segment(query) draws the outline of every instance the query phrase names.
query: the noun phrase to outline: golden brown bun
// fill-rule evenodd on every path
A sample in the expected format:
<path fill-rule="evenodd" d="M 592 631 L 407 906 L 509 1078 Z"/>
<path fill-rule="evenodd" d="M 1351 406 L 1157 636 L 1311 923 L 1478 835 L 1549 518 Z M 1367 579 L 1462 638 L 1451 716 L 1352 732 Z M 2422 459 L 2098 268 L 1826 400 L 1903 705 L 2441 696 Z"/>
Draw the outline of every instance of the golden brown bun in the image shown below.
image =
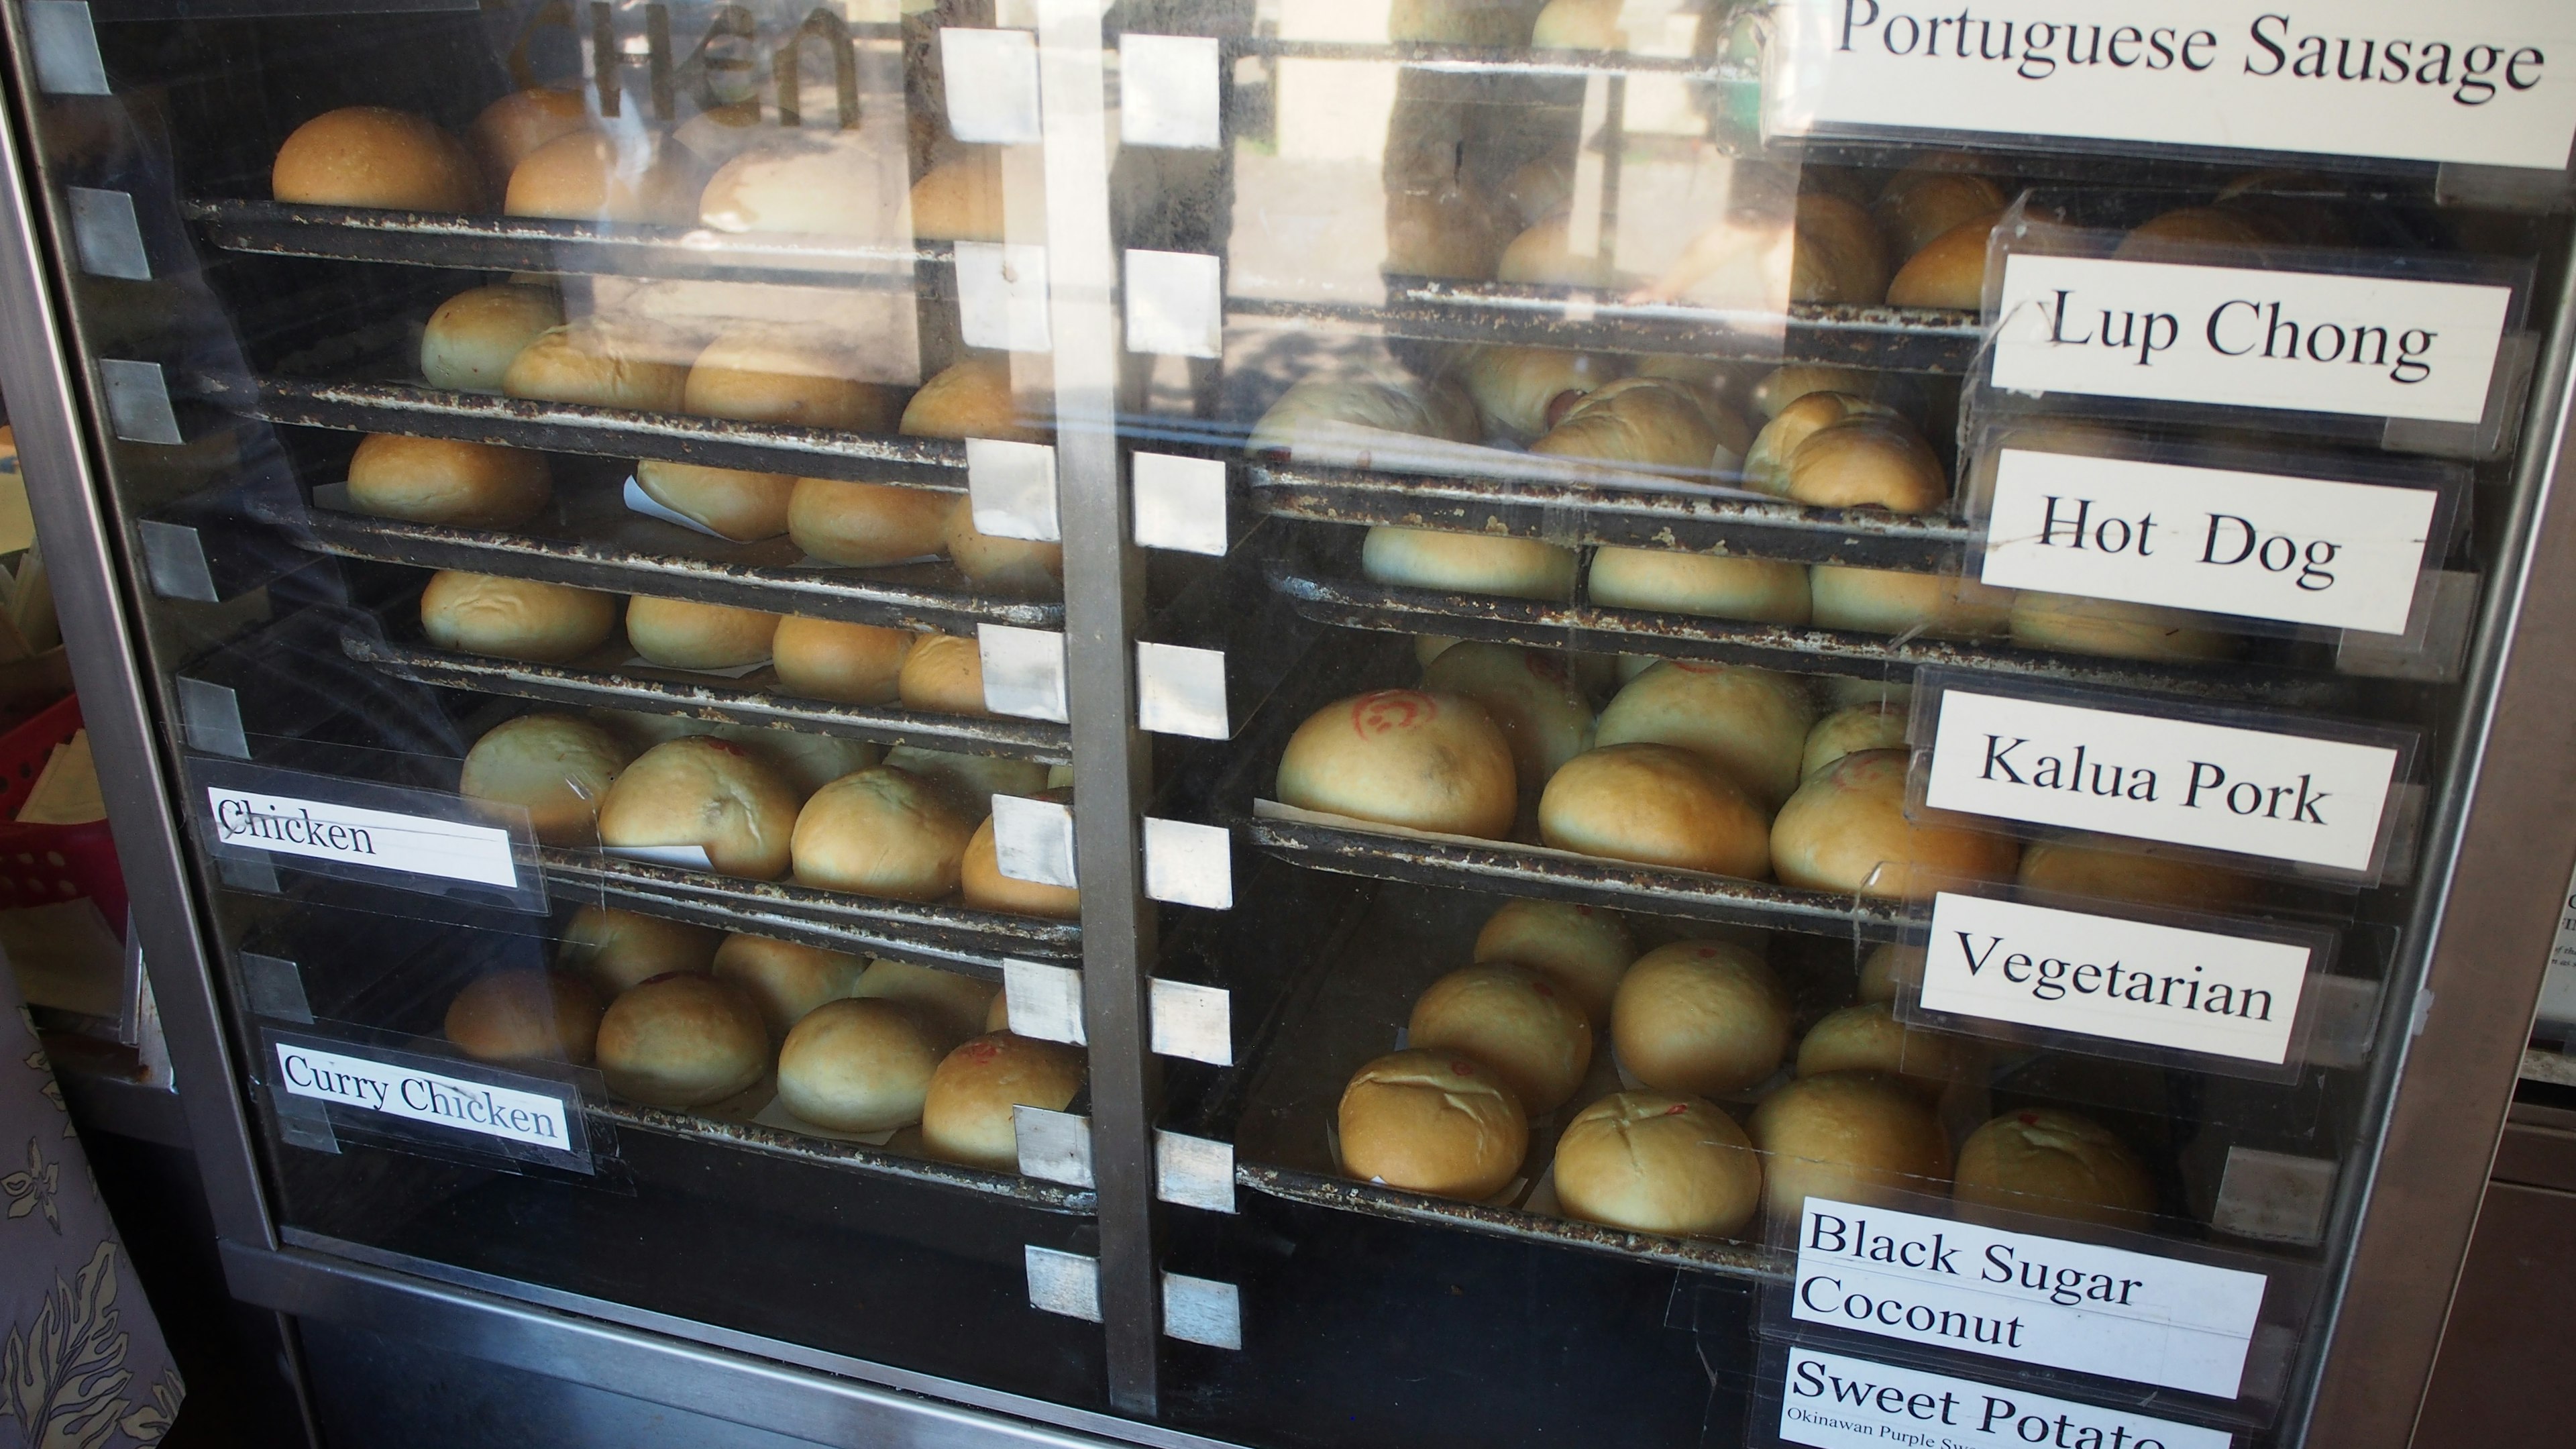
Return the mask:
<path fill-rule="evenodd" d="M 859 957 L 761 936 L 737 934 L 726 937 L 715 953 L 711 974 L 740 986 L 757 1005 L 773 1041 L 782 1040 L 795 1022 L 824 1002 L 854 995 L 865 964 Z"/>
<path fill-rule="evenodd" d="M 538 662 L 566 662 L 599 647 L 615 629 L 618 601 L 614 595 L 542 582 L 449 570 L 433 574 L 421 597 L 422 626 L 427 639 L 441 649 Z"/>
<path fill-rule="evenodd" d="M 272 194 L 279 202 L 448 213 L 477 211 L 483 191 L 470 152 L 452 136 L 418 115 L 382 107 L 356 106 L 327 112 L 300 125 L 281 146 L 272 169 Z"/>
<path fill-rule="evenodd" d="M 1714 764 L 1687 750 L 1661 744 L 1629 743 L 1598 748 L 1569 762 L 1548 783 L 1539 804 L 1540 835 L 1545 844 L 1589 855 L 1751 879 L 1767 878 L 1771 872 L 1766 815 L 1750 796 Z"/>
<path fill-rule="evenodd" d="M 974 583 L 1021 595 L 1051 594 L 1060 590 L 1063 572 L 1063 556 L 1061 544 L 1017 539 L 985 534 L 974 526 L 970 499 L 956 498 L 943 533 L 944 550 L 963 574 Z"/>
<path fill-rule="evenodd" d="M 922 1113 L 923 1144 L 931 1157 L 1011 1173 L 1018 1167 L 1013 1107 L 1023 1105 L 1054 1111 L 1066 1109 L 1080 1089 L 1086 1072 L 1085 1054 L 1078 1048 L 1003 1033 L 974 1037 L 943 1058 L 930 1081 Z"/>
<path fill-rule="evenodd" d="M 1530 43 L 1533 49 L 1557 48 L 1596 51 L 1619 51 L 1628 48 L 1628 34 L 1618 23 L 1623 0 L 1550 0 L 1536 18 Z"/>
<path fill-rule="evenodd" d="M 1603 711 L 1596 739 L 1601 746 L 1639 742 L 1669 745 L 1692 752 L 1720 770 L 1768 810 L 1775 810 L 1798 785 L 1800 757 L 1815 713 L 1808 695 L 1792 677 L 1750 666 L 1671 660 L 1654 664 L 1626 684 Z"/>
<path fill-rule="evenodd" d="M 598 122 L 591 116 L 582 91 L 536 87 L 508 94 L 484 107 L 468 130 L 469 142 L 493 196 L 503 194 L 518 164 L 537 149 L 564 135 L 592 129 Z"/>
<path fill-rule="evenodd" d="M 799 481 L 791 475 L 756 472 L 642 458 L 633 472 L 638 486 L 650 498 L 729 539 L 745 542 L 774 537 L 788 530 L 790 501 Z"/>
<path fill-rule="evenodd" d="M 678 144 L 631 134 L 585 129 L 564 133 L 529 152 L 510 173 L 502 208 L 507 215 L 641 225 L 685 225 L 694 219 L 696 198 L 705 181 L 699 161 Z"/>
<path fill-rule="evenodd" d="M 778 1059 L 779 1100 L 798 1118 L 835 1131 L 862 1133 L 905 1127 L 921 1120 L 924 1097 L 943 1050 L 928 1026 L 914 1010 L 890 1000 L 845 998 L 821 1004 L 801 1018 L 787 1034 Z"/>
<path fill-rule="evenodd" d="M 905 243 L 903 211 L 908 187 L 901 155 L 887 156 L 878 137 L 857 132 L 771 131 L 727 160 L 706 183 L 697 214 L 714 231 L 780 233 L 851 237 L 891 244 Z"/>
<path fill-rule="evenodd" d="M 1910 707 L 1882 700 L 1838 709 L 1817 722 L 1809 732 L 1803 748 L 1800 775 L 1803 780 L 1850 753 L 1905 747 Z"/>
<path fill-rule="evenodd" d="M 718 873 L 757 879 L 776 879 L 788 866 L 790 834 L 798 817 L 798 795 L 772 766 L 738 745 L 708 736 L 692 736 L 656 746 L 632 763 L 611 787 L 600 813 L 601 839 L 608 847 L 701 846 Z"/>
<path fill-rule="evenodd" d="M 548 330 L 529 342 L 514 358 L 503 376 L 502 389 L 508 396 L 591 406 L 666 412 L 680 411 L 686 372 L 681 364 L 654 355 L 660 350 L 647 341 L 630 337 L 592 321 L 581 321 Z"/>
<path fill-rule="evenodd" d="M 1388 40 L 1399 43 L 1410 42 L 1486 48 L 1520 47 L 1529 41 L 1531 6 L 1510 0 L 1391 0 L 1388 12 Z"/>
<path fill-rule="evenodd" d="M 906 745 L 889 750 L 884 763 L 915 775 L 944 791 L 968 820 L 978 820 L 991 812 L 991 797 L 998 794 L 1029 796 L 1057 787 L 1052 778 L 1053 767 L 1007 757 L 943 752 Z"/>
<path fill-rule="evenodd" d="M 526 522 L 543 510 L 553 496 L 545 455 L 490 444 L 375 433 L 360 440 L 347 469 L 350 505 L 370 515 L 475 528 L 505 528 Z"/>
<path fill-rule="evenodd" d="M 1857 996 L 1862 1003 L 1894 1002 L 1902 992 L 1920 986 L 1927 954 L 1924 948 L 1887 943 L 1876 946 L 1862 963 L 1858 975 Z"/>
<path fill-rule="evenodd" d="M 1816 507 L 1877 508 L 1899 513 L 1926 513 L 1938 509 L 1950 498 L 1949 482 L 1931 448 L 1910 425 L 1894 419 L 1854 418 L 1818 430 L 1801 442 L 1789 457 L 1785 497 Z"/>
<path fill-rule="evenodd" d="M 1596 1029 L 1606 1028 L 1617 984 L 1639 952 L 1627 925 L 1615 912 L 1564 902 L 1526 899 L 1509 901 L 1488 918 L 1479 932 L 1472 953 L 1475 963 L 1510 962 L 1543 973 L 1573 999 Z"/>
<path fill-rule="evenodd" d="M 1941 234 L 1914 251 L 1889 284 L 1887 300 L 1893 306 L 1935 308 L 1975 311 L 1982 307 L 1989 246 L 1994 228 L 2001 217 L 1999 212 L 1976 215 Z"/>
<path fill-rule="evenodd" d="M 1500 257 L 1514 235 L 1514 224 L 1478 192 L 1457 185 L 1426 191 L 1390 190 L 1385 197 L 1385 270 L 1386 274 L 1489 281 L 1496 275 Z"/>
<path fill-rule="evenodd" d="M 1897 255 L 1912 257 L 1933 241 L 1978 218 L 1990 218 L 2004 209 L 2010 200 L 2003 187 L 1987 177 L 1918 161 L 1892 178 L 1871 209 Z"/>
<path fill-rule="evenodd" d="M 488 1062 L 556 1061 L 585 1066 L 592 1062 L 603 1009 L 596 993 L 577 978 L 545 970 L 508 970 L 481 976 L 456 996 L 444 1016 L 444 1035 L 469 1057 Z"/>
<path fill-rule="evenodd" d="M 898 679 L 917 637 L 907 630 L 790 615 L 779 619 L 771 644 L 774 665 L 781 685 L 786 691 L 807 697 L 860 705 L 882 705 L 894 702 L 899 696 Z"/>
<path fill-rule="evenodd" d="M 1978 1127 L 1960 1146 L 1952 1195 L 1955 1201 L 2116 1227 L 2142 1228 L 2157 1204 L 2154 1184 L 2141 1160 L 2116 1134 L 2088 1118 L 2061 1109 L 2041 1107 L 2003 1114 Z"/>
<path fill-rule="evenodd" d="M 910 196 L 913 231 L 917 238 L 996 243 L 1005 240 L 1005 196 L 999 154 L 980 147 L 934 166 L 911 185 Z"/>
<path fill-rule="evenodd" d="M 960 865 L 960 893 L 962 903 L 970 908 L 1070 920 L 1080 919 L 1079 889 L 1012 878 L 1001 873 L 998 863 L 994 821 L 987 815 L 968 842 Z"/>
<path fill-rule="evenodd" d="M 900 431 L 905 435 L 953 439 L 977 438 L 1039 442 L 1047 441 L 1048 431 L 1041 419 L 1023 418 L 1013 396 L 1010 367 L 1005 358 L 987 356 L 962 361 L 934 375 L 913 395 L 900 416 Z"/>
<path fill-rule="evenodd" d="M 1797 626 L 1808 623 L 1811 610 L 1806 567 L 1799 564 L 1641 548 L 1604 547 L 1596 549 L 1588 581 L 1590 601 L 1605 606 L 1645 609 Z"/>
<path fill-rule="evenodd" d="M 647 661 L 673 668 L 705 670 L 735 667 L 767 660 L 780 617 L 774 613 L 649 595 L 632 596 L 625 616 L 628 641 Z"/>
<path fill-rule="evenodd" d="M 1946 826 L 1910 823 L 1904 814 L 1909 751 L 1895 749 L 1850 753 L 1805 781 L 1779 813 L 1772 830 L 1773 862 L 1783 884 L 1826 891 L 1902 899 L 1959 880 L 2001 880 L 2010 877 L 2018 858 L 2018 844 L 2007 837 Z"/>
<path fill-rule="evenodd" d="M 1760 1160 L 1743 1129 L 1721 1109 L 1697 1098 L 1648 1092 L 1622 1092 L 1592 1103 L 1571 1121 L 1560 1138 L 1552 1162 L 1558 1200 L 1569 1217 L 1637 1231 L 1702 1236 L 1730 1235 L 1749 1221 L 1761 1203 L 1763 1174 Z"/>
<path fill-rule="evenodd" d="M 1523 789 L 1535 789 L 1567 761 L 1593 746 L 1594 715 L 1561 653 L 1470 640 L 1445 651 L 1423 673 L 1424 688 L 1470 699 L 1482 706 L 1504 733 L 1512 749 L 1518 781 Z"/>
<path fill-rule="evenodd" d="M 433 312 L 425 325 L 420 349 L 422 377 L 433 388 L 498 393 L 509 365 L 535 337 L 565 323 L 560 297 L 551 287 L 497 285 L 475 288 L 450 297 Z"/>
<path fill-rule="evenodd" d="M 994 983 L 954 972 L 882 958 L 870 961 L 853 994 L 860 997 L 895 1001 L 917 1012 L 942 1052 L 978 1033 L 1000 991 Z"/>
<path fill-rule="evenodd" d="M 707 972 L 722 939 L 713 929 L 642 913 L 587 905 L 577 910 L 565 928 L 557 964 L 577 973 L 592 984 L 604 999 L 611 999 L 645 980 L 677 972 Z"/>
<path fill-rule="evenodd" d="M 2112 255 L 2117 259 L 2155 253 L 2162 245 L 2180 243 L 2238 246 L 2260 246 L 2276 240 L 2255 218 L 2230 207 L 2185 207 L 2162 214 L 2132 229 Z"/>
<path fill-rule="evenodd" d="M 1937 1192 L 1950 1178 L 1951 1160 L 1947 1139 L 1929 1107 L 1896 1079 L 1873 1072 L 1836 1072 L 1800 1077 L 1776 1090 L 1757 1106 L 1748 1124 L 1753 1142 L 1765 1155 L 1765 1204 L 1771 1220 L 1795 1222 L 1808 1195 L 1867 1205 L 1890 1191 Z"/>
<path fill-rule="evenodd" d="M 589 721 L 565 714 L 535 713 L 508 720 L 486 732 L 467 753 L 462 765 L 458 793 L 469 799 L 525 807 L 537 839 L 544 844 L 570 846 L 596 843 L 596 811 L 611 782 L 633 755 L 613 733 Z"/>
<path fill-rule="evenodd" d="M 714 726 L 703 732 L 739 746 L 771 766 L 790 785 L 800 802 L 829 781 L 882 762 L 883 747 L 868 741 L 788 729 L 728 723 Z"/>
<path fill-rule="evenodd" d="M 941 900 L 957 891 L 963 852 L 974 831 L 974 818 L 963 815 L 937 787 L 900 769 L 879 766 L 838 779 L 815 793 L 796 818 L 793 837 L 794 877 L 801 883 L 822 888 L 919 901 Z"/>
<path fill-rule="evenodd" d="M 1796 1057 L 1796 1074 L 1805 1077 L 1846 1070 L 1872 1070 L 1898 1077 L 1932 1100 L 1968 1068 L 1968 1054 L 1956 1039 L 1936 1033 L 1909 1029 L 1895 1018 L 1891 1005 L 1883 1001 L 1846 1006 L 1822 1017 L 1800 1042 Z"/>
<path fill-rule="evenodd" d="M 1826 428 L 1859 418 L 1893 419 L 1895 414 L 1883 405 L 1853 393 L 1816 389 L 1777 405 L 1748 450 L 1743 467 L 1746 486 L 1779 496 L 1789 496 L 1792 460 L 1801 445 Z"/>
<path fill-rule="evenodd" d="M 796 480 L 788 502 L 785 528 L 797 545 L 819 560 L 856 567 L 873 567 L 945 553 L 948 523 L 957 503 L 955 495 L 899 485 L 878 485 L 808 477 Z"/>
<path fill-rule="evenodd" d="M 978 640 L 936 633 L 919 635 L 902 661 L 898 677 L 898 695 L 904 708 L 917 711 L 987 717 L 990 713 L 985 703 Z"/>
<path fill-rule="evenodd" d="M 603 1015 L 597 1038 L 597 1062 L 612 1093 L 646 1105 L 677 1110 L 705 1105 L 736 1095 L 760 1080 L 770 1061 L 770 1041 L 757 1004 L 738 985 L 702 974 L 680 973 L 646 980 L 618 996 Z"/>
<path fill-rule="evenodd" d="M 1492 1069 L 1532 1115 L 1545 1114 L 1567 1101 L 1580 1086 L 1591 1061 L 1593 1044 L 1590 1020 L 1576 1002 L 1539 971 L 1507 962 L 1464 967 L 1437 980 L 1417 1000 L 1409 1017 L 1408 1038 L 1414 1048 L 1464 1054 Z"/>
<path fill-rule="evenodd" d="M 1380 525 L 1369 528 L 1362 550 L 1363 575 L 1377 582 L 1422 588 L 1548 600 L 1565 600 L 1573 594 L 1578 558 L 1572 549 L 1530 540 Z"/>
<path fill-rule="evenodd" d="M 1544 218 L 1520 232 L 1504 248 L 1495 266 L 1495 278 L 1502 282 L 1534 285 L 1605 288 L 1617 285 L 1618 279 L 1611 257 L 1612 236 L 1606 228 L 1598 235 L 1592 255 L 1577 255 L 1573 250 L 1570 214 L 1560 212 Z"/>
<path fill-rule="evenodd" d="M 1809 570 L 1814 624 L 1819 627 L 1887 634 L 1920 634 L 1937 638 L 1982 638 L 2003 635 L 2008 629 L 2015 591 L 1959 576 L 1817 565 Z"/>
<path fill-rule="evenodd" d="M 1550 430 L 1530 445 L 1531 453 L 1601 462 L 1670 474 L 1707 474 L 1717 465 L 1721 440 L 1705 406 L 1685 386 L 1657 378 L 1634 377 L 1605 384 L 1574 402 Z"/>
<path fill-rule="evenodd" d="M 2024 647 L 2106 657 L 2164 661 L 2198 661 L 2230 658 L 2237 652 L 2237 638 L 2202 626 L 2202 617 L 2179 610 L 2113 600 L 2023 590 L 2015 599 L 2009 619 L 2013 642 Z"/>
<path fill-rule="evenodd" d="M 1885 250 L 1874 222 L 1862 208 L 1839 197 L 1811 192 L 1798 196 L 1790 300 L 1795 302 L 1873 305 L 1884 300 L 1889 273 Z"/>
<path fill-rule="evenodd" d="M 1517 783 L 1508 740 L 1482 707 L 1461 697 L 1410 690 L 1383 690 L 1333 702 L 1304 721 L 1285 747 L 1276 777 L 1277 797 L 1287 805 L 1427 831 L 1500 839 L 1509 831 L 1517 809 Z"/>
<path fill-rule="evenodd" d="M 1815 392 L 1834 392 L 1867 401 L 1880 382 L 1875 374 L 1852 368 L 1803 363 L 1785 365 L 1772 370 L 1755 384 L 1749 397 L 1755 409 L 1766 421 L 1776 418 L 1793 403 Z"/>
<path fill-rule="evenodd" d="M 1623 978 L 1613 1005 L 1611 1032 L 1619 1060 L 1639 1081 L 1658 1091 L 1703 1095 L 1737 1092 L 1766 1080 L 1778 1069 L 1790 1046 L 1790 1009 L 1785 994 L 1771 969 L 1748 949 L 1727 942 L 1683 940 L 1655 949 L 1637 960 Z"/>
<path fill-rule="evenodd" d="M 1476 1200 L 1492 1197 L 1515 1177 L 1528 1150 L 1527 1113 L 1494 1072 L 1459 1054 L 1408 1049 L 1375 1059 L 1352 1076 L 1339 1102 L 1337 1116 L 1343 1167 L 1351 1176 L 1438 1196 Z"/>
<path fill-rule="evenodd" d="M 1547 432 L 1577 399 L 1609 383 L 1617 372 L 1606 358 L 1548 348 L 1489 345 L 1470 349 L 1460 369 L 1460 378 L 1479 411 L 1496 430 L 1521 439 Z"/>
<path fill-rule="evenodd" d="M 2254 878 L 2180 855 L 2173 848 L 2141 841 L 2089 836 L 2035 841 L 2023 847 L 2017 881 L 2027 890 L 2137 904 L 2224 913 L 2252 901 L 2260 894 L 2261 884 Z"/>
<path fill-rule="evenodd" d="M 858 359 L 838 348 L 780 327 L 745 324 L 720 333 L 694 358 L 684 386 L 683 405 L 692 414 L 764 423 L 876 433 L 891 431 L 900 413 L 895 389 L 857 380 Z"/>

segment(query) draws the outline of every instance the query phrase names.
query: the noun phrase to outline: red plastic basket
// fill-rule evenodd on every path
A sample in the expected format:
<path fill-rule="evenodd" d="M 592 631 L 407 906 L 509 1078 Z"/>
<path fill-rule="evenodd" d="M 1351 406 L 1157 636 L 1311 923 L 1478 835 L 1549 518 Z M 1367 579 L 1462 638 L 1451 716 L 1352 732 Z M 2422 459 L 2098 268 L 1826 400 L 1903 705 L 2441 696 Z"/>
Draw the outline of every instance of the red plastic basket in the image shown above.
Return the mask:
<path fill-rule="evenodd" d="M 95 903 L 112 930 L 123 937 L 128 897 L 109 827 L 105 820 L 69 825 L 18 823 L 12 818 L 25 803 L 54 748 L 70 741 L 83 725 L 77 696 L 68 696 L 0 736 L 0 909 L 45 905 L 86 896 Z"/>

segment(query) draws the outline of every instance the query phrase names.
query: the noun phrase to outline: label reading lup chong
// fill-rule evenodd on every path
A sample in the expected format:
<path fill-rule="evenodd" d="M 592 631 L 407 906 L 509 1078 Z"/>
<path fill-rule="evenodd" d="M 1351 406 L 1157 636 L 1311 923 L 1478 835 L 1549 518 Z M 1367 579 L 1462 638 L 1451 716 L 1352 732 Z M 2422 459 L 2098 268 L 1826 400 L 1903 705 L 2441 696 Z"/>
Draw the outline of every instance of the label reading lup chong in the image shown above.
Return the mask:
<path fill-rule="evenodd" d="M 2057 393 L 2471 424 L 2482 421 L 2512 298 L 2507 286 L 2018 253 L 2006 257 L 1991 376 L 1998 388 L 2034 394 Z"/>
<path fill-rule="evenodd" d="M 1953 686 L 1942 691 L 1925 800 L 1935 809 L 2111 834 L 2358 872 L 2371 868 L 2400 754 L 2387 747 L 1989 695 Z"/>
<path fill-rule="evenodd" d="M 2060 1369 L 2232 1399 L 2237 1396 L 2268 1281 L 2261 1275 L 2126 1250 L 1811 1197 L 1804 1202 L 1791 1303 L 1792 1319 L 2018 1364 Z"/>
<path fill-rule="evenodd" d="M 1784 1374 L 1778 1435 L 1784 1442 L 1828 1449 L 2028 1449 L 2032 1444 L 2062 1449 L 2229 1449 L 2233 1437 L 2224 1430 L 2167 1421 L 2123 1409 L 2077 1403 L 1960 1377 L 1889 1365 L 1800 1346 L 1789 1349 Z"/>
<path fill-rule="evenodd" d="M 488 1085 L 297 1044 L 276 1042 L 282 1088 L 294 1095 L 559 1151 L 572 1151 L 563 1102 L 556 1097 Z"/>
<path fill-rule="evenodd" d="M 519 886 L 510 834 L 502 829 L 434 818 L 354 807 L 323 801 L 209 787 L 206 792 L 219 845 L 420 874 L 503 887 Z"/>

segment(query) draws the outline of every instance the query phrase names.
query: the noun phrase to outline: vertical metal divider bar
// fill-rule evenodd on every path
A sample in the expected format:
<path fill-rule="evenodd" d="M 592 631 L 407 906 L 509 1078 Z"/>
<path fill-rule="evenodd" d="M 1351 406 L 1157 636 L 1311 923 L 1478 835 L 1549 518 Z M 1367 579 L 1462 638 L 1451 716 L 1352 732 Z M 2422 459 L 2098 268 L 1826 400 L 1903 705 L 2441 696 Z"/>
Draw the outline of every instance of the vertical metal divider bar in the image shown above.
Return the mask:
<path fill-rule="evenodd" d="M 1151 1129 L 1160 1094 L 1147 1023 L 1147 987 L 1155 945 L 1154 910 L 1143 895 L 1139 833 L 1151 780 L 1146 738 L 1136 723 L 1130 655 L 1143 612 L 1143 570 L 1128 536 L 1126 490 L 1117 459 L 1116 402 L 1121 343 L 1115 304 L 1118 261 L 1110 228 L 1102 7 L 1094 0 L 1039 0 L 1037 11 L 1060 521 L 1064 556 L 1069 714 L 1076 779 L 1076 872 L 1080 887 L 1099 1252 L 1099 1298 L 1110 1402 L 1123 1413 L 1150 1418 L 1157 1412 L 1160 1317 Z"/>
<path fill-rule="evenodd" d="M 120 579 L 140 575 L 122 568 L 117 524 L 100 491 L 102 472 L 89 449 L 90 392 L 76 373 L 64 315 L 50 284 L 38 176 L 30 166 L 38 96 L 21 9 L 5 6 L 7 115 L 0 131 L 0 368 L 29 496 L 123 874 L 191 1139 L 219 1237 L 268 1249 L 277 1246 L 225 1030 L 212 959 L 201 936 L 172 783 L 176 775 L 159 748 L 136 625 Z"/>

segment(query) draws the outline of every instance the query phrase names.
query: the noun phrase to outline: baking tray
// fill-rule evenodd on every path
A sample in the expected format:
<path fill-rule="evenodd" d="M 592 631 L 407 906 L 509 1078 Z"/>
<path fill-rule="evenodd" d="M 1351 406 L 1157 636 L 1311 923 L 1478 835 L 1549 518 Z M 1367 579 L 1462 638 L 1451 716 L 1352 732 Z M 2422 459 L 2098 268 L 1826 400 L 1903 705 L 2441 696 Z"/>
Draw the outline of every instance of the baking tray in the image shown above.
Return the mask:
<path fill-rule="evenodd" d="M 352 628 L 341 636 L 345 655 L 394 676 L 425 684 L 585 708 L 602 707 L 915 746 L 949 752 L 1008 756 L 1052 765 L 1071 763 L 1069 728 L 1049 722 L 968 716 L 850 705 L 778 695 L 774 672 L 764 668 L 735 682 L 718 682 L 714 676 L 649 668 L 538 664 L 442 651 Z"/>
<path fill-rule="evenodd" d="M 1096 1213 L 1096 1192 L 1010 1173 L 997 1172 L 835 1139 L 817 1137 L 747 1121 L 664 1110 L 622 1101 L 596 1100 L 584 1102 L 584 1117 L 623 1130 L 643 1130 L 666 1136 L 715 1143 L 767 1155 L 831 1166 L 1004 1199 L 1049 1212 L 1087 1216 Z"/>
<path fill-rule="evenodd" d="M 227 198 L 185 200 L 181 209 L 215 248 L 235 252 L 413 265 L 468 271 L 564 273 L 903 291 L 944 298 L 955 295 L 952 244 L 925 240 L 908 247 L 859 244 L 830 237 L 722 233 L 703 228 L 602 224 L 582 221 L 367 209 Z"/>

